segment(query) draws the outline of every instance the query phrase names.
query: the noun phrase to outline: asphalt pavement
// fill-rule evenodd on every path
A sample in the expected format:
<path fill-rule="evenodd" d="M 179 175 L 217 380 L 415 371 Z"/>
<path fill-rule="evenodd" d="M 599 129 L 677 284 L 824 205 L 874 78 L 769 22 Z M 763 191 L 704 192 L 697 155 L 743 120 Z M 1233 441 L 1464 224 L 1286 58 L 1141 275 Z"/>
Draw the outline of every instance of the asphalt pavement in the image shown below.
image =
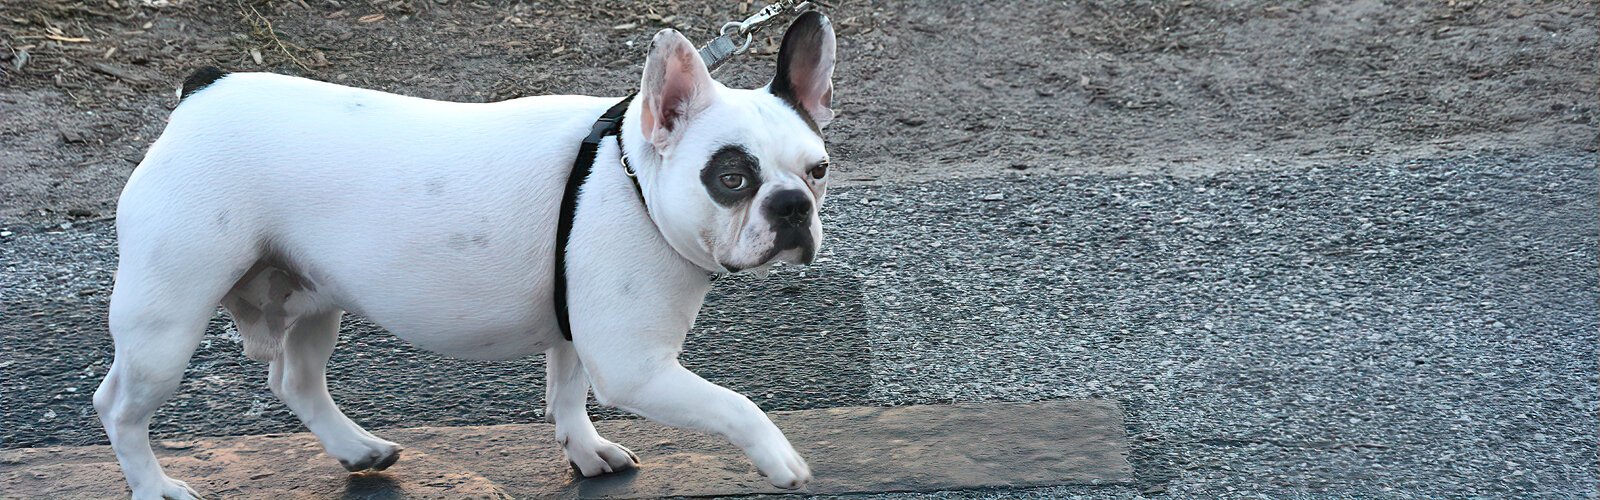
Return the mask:
<path fill-rule="evenodd" d="M 835 189 L 824 208 L 827 237 L 818 265 L 718 281 L 685 351 L 685 365 L 773 410 L 842 406 L 1106 398 L 1121 402 L 1126 412 L 1137 485 L 940 493 L 950 497 L 1071 496 L 1291 497 L 1596 496 L 1600 358 L 1600 188 L 1594 152 L 1534 156 L 1492 153 L 1384 164 L 1339 163 L 1277 171 L 1238 171 L 1211 176 L 1015 176 Z M 6 227 L 0 238 L 0 438 L 5 448 L 104 443 L 89 400 L 110 359 L 103 315 L 115 258 L 111 225 L 104 220 L 63 227 Z M 351 417 L 369 428 L 530 422 L 541 417 L 543 361 L 466 362 L 420 352 L 358 320 L 349 320 L 329 373 L 333 394 Z M 264 365 L 243 358 L 236 334 L 219 314 L 177 397 L 154 418 L 158 438 L 299 431 L 295 418 L 266 390 Z"/>

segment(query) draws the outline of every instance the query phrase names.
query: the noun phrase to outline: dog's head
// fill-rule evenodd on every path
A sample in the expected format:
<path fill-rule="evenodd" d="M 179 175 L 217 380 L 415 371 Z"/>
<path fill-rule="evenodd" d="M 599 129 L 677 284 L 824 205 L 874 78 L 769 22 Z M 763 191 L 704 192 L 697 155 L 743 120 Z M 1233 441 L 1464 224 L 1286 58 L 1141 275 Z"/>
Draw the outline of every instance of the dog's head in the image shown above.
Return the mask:
<path fill-rule="evenodd" d="M 833 28 L 825 16 L 811 11 L 798 17 L 787 30 L 779 53 L 776 74 L 770 85 L 756 89 L 730 89 L 713 80 L 692 43 L 672 29 L 656 34 L 643 72 L 636 125 L 660 161 L 644 172 L 652 216 L 673 249 L 706 270 L 733 272 L 766 266 L 774 262 L 811 263 L 821 245 L 822 231 L 818 214 L 832 173 L 821 131 L 834 117 L 830 105 L 836 44 Z"/>

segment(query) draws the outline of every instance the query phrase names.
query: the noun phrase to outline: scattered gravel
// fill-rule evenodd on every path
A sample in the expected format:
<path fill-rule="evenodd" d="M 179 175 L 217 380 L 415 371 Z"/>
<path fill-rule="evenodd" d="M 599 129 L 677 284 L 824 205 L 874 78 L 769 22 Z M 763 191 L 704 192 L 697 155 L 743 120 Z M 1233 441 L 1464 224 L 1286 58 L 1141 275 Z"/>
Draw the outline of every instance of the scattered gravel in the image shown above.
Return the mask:
<path fill-rule="evenodd" d="M 828 242 L 818 266 L 782 269 L 764 281 L 741 276 L 718 282 L 684 356 L 687 365 L 773 409 L 1098 397 L 1119 400 L 1127 410 L 1138 485 L 941 493 L 934 497 L 1055 496 L 1513 496 L 1595 497 L 1597 485 L 1597 354 L 1600 338 L 1600 195 L 1592 152 L 1531 157 L 1473 156 L 1385 165 L 1354 165 L 1184 178 L 1149 176 L 1022 176 L 835 190 L 826 209 Z M 115 253 L 109 222 L 5 229 L 0 246 L 5 321 L 0 321 L 0 444 L 9 448 L 105 442 L 88 401 L 110 358 L 103 316 Z M 360 321 L 349 321 L 331 369 L 333 393 L 353 418 L 371 428 L 525 422 L 537 420 L 542 398 L 542 361 L 465 362 L 422 353 Z M 196 356 L 181 393 L 154 420 L 157 437 L 294 431 L 300 425 L 265 388 L 265 367 L 241 356 L 236 335 L 220 315 Z"/>

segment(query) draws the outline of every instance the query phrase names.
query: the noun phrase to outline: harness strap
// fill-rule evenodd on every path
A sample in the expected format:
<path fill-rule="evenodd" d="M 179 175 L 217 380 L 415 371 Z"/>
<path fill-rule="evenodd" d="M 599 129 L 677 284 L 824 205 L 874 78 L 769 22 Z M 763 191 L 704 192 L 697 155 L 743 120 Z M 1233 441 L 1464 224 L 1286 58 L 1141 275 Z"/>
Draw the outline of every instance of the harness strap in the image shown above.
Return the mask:
<path fill-rule="evenodd" d="M 564 338 L 569 341 L 573 339 L 568 310 L 566 269 L 566 254 L 576 212 L 579 191 L 592 172 L 600 144 L 608 136 L 616 136 L 620 155 L 623 159 L 623 165 L 627 165 L 626 152 L 621 150 L 620 138 L 624 116 L 635 92 L 604 112 L 593 125 L 589 134 L 583 141 L 566 184 L 558 221 L 554 267 L 553 296 L 558 325 Z M 629 168 L 628 176 L 642 197 L 642 188 Z"/>

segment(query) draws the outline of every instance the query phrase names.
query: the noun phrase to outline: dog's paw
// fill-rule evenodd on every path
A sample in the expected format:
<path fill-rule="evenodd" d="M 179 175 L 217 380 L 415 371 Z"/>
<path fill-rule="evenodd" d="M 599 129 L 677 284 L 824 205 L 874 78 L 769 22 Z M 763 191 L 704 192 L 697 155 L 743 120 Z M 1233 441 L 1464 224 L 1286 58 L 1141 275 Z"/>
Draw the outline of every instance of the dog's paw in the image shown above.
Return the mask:
<path fill-rule="evenodd" d="M 760 474 L 768 479 L 770 483 L 779 488 L 792 490 L 801 488 L 810 481 L 812 477 L 809 467 L 805 461 L 792 447 L 787 441 L 783 440 L 779 444 L 768 446 L 761 450 L 749 453 Z"/>
<path fill-rule="evenodd" d="M 169 478 L 163 477 L 162 481 L 150 488 L 141 488 L 133 491 L 132 497 L 136 500 L 200 500 L 201 496 L 185 482 Z"/>
<path fill-rule="evenodd" d="M 633 468 L 639 461 L 636 454 L 624 447 L 598 436 L 588 439 L 570 438 L 562 446 L 571 466 L 585 477 L 592 477 L 607 473 L 617 472 Z"/>
<path fill-rule="evenodd" d="M 358 472 L 367 470 L 382 471 L 394 464 L 400 457 L 403 448 L 394 443 L 382 440 L 372 439 L 361 439 L 337 451 L 331 448 L 327 451 L 346 469 L 351 472 Z"/>

